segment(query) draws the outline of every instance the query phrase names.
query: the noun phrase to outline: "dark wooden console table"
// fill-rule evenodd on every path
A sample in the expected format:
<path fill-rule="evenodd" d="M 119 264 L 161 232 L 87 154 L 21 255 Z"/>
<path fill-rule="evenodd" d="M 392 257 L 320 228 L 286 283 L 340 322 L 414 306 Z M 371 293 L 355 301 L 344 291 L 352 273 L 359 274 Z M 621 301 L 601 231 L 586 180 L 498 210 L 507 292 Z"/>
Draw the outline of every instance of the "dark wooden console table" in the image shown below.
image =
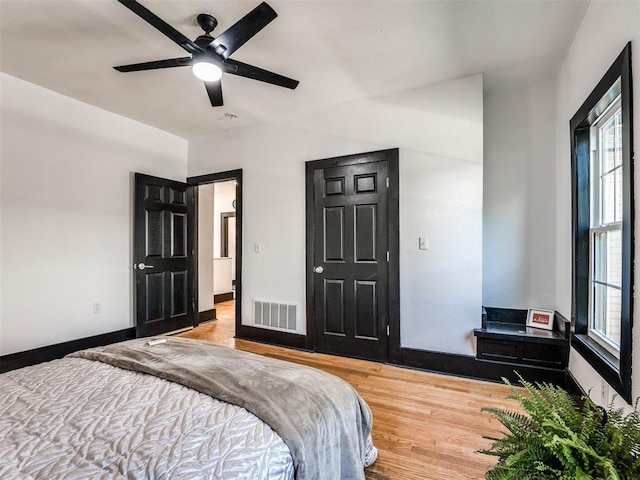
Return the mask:
<path fill-rule="evenodd" d="M 527 310 L 508 309 L 489 307 L 483 307 L 482 318 L 482 328 L 474 329 L 474 334 L 477 338 L 477 351 L 476 358 L 480 360 L 556 370 L 567 370 L 570 346 L 570 322 L 556 311 L 553 330 L 543 330 L 526 326 Z"/>

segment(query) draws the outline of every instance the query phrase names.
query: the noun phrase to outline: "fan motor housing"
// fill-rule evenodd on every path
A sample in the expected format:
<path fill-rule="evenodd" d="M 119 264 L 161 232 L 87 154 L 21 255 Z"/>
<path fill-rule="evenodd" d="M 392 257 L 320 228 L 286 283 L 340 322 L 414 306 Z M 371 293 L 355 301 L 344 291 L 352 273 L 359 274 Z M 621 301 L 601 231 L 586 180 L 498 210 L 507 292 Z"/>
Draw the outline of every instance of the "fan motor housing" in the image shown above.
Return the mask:
<path fill-rule="evenodd" d="M 218 24 L 218 22 L 216 18 L 209 14 L 201 13 L 196 18 L 198 25 L 204 30 L 206 34 L 208 34 L 215 29 Z"/>

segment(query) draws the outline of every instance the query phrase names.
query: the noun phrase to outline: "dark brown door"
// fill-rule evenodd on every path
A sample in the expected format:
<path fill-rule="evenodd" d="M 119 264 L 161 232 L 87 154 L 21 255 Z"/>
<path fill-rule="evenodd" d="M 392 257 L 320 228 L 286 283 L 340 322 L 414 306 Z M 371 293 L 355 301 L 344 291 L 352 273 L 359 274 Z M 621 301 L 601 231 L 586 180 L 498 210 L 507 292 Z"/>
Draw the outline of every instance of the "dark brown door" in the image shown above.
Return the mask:
<path fill-rule="evenodd" d="M 194 205 L 193 188 L 184 183 L 135 173 L 135 198 L 134 267 L 136 282 L 136 336 L 141 337 L 159 334 L 193 326 L 195 317 L 194 312 Z"/>
<path fill-rule="evenodd" d="M 315 326 L 315 343 L 317 351 L 377 360 L 386 360 L 388 356 L 388 206 L 387 161 L 374 161 L 379 155 L 364 158 L 360 156 L 342 157 L 338 166 L 315 169 L 313 173 L 313 254 L 313 310 Z"/>

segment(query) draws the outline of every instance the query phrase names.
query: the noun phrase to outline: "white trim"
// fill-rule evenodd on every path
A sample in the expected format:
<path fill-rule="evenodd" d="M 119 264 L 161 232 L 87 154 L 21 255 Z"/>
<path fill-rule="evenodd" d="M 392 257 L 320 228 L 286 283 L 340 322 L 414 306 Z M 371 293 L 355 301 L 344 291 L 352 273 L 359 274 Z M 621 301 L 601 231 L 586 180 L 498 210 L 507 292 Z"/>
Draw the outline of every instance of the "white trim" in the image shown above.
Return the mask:
<path fill-rule="evenodd" d="M 591 125 L 591 132 L 592 146 L 590 154 L 590 205 L 589 252 L 589 296 L 588 325 L 587 332 L 588 336 L 618 359 L 620 355 L 620 347 L 608 337 L 593 327 L 595 320 L 594 316 L 596 283 L 605 287 L 615 288 L 623 286 L 595 280 L 596 245 L 595 238 L 599 234 L 617 231 L 622 231 L 622 220 L 609 223 L 603 221 L 604 216 L 603 212 L 604 206 L 602 182 L 604 176 L 612 174 L 619 168 L 623 176 L 622 163 L 603 173 L 604 160 L 602 154 L 602 127 L 621 111 L 621 95 L 618 96 Z M 605 264 L 607 259 L 601 259 Z M 605 323 L 611 319 L 604 319 Z"/>

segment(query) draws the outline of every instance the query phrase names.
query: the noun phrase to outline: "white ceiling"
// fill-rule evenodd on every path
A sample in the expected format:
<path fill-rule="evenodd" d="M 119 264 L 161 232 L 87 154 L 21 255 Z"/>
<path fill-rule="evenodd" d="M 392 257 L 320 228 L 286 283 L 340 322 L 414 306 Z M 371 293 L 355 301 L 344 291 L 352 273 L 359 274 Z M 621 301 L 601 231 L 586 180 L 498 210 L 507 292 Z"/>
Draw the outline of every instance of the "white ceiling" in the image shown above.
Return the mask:
<path fill-rule="evenodd" d="M 82 101 L 184 137 L 268 121 L 294 121 L 297 116 L 363 98 L 376 97 L 463 76 L 484 73 L 486 91 L 507 88 L 554 77 L 586 9 L 589 0 L 522 0 L 360 1 L 268 0 L 279 16 L 231 57 L 299 80 L 301 85 L 294 91 L 227 74 L 223 78 L 224 107 L 211 108 L 203 84 L 186 68 L 120 74 L 111 66 L 184 56 L 182 49 L 115 0 L 0 0 L 0 70 L 9 74 Z M 192 40 L 202 33 L 194 18 L 201 12 L 213 13 L 219 22 L 213 36 L 217 36 L 255 7 L 261 0 L 139 0 L 146 7 Z M 226 112 L 239 116 L 234 120 L 225 119 Z"/>

